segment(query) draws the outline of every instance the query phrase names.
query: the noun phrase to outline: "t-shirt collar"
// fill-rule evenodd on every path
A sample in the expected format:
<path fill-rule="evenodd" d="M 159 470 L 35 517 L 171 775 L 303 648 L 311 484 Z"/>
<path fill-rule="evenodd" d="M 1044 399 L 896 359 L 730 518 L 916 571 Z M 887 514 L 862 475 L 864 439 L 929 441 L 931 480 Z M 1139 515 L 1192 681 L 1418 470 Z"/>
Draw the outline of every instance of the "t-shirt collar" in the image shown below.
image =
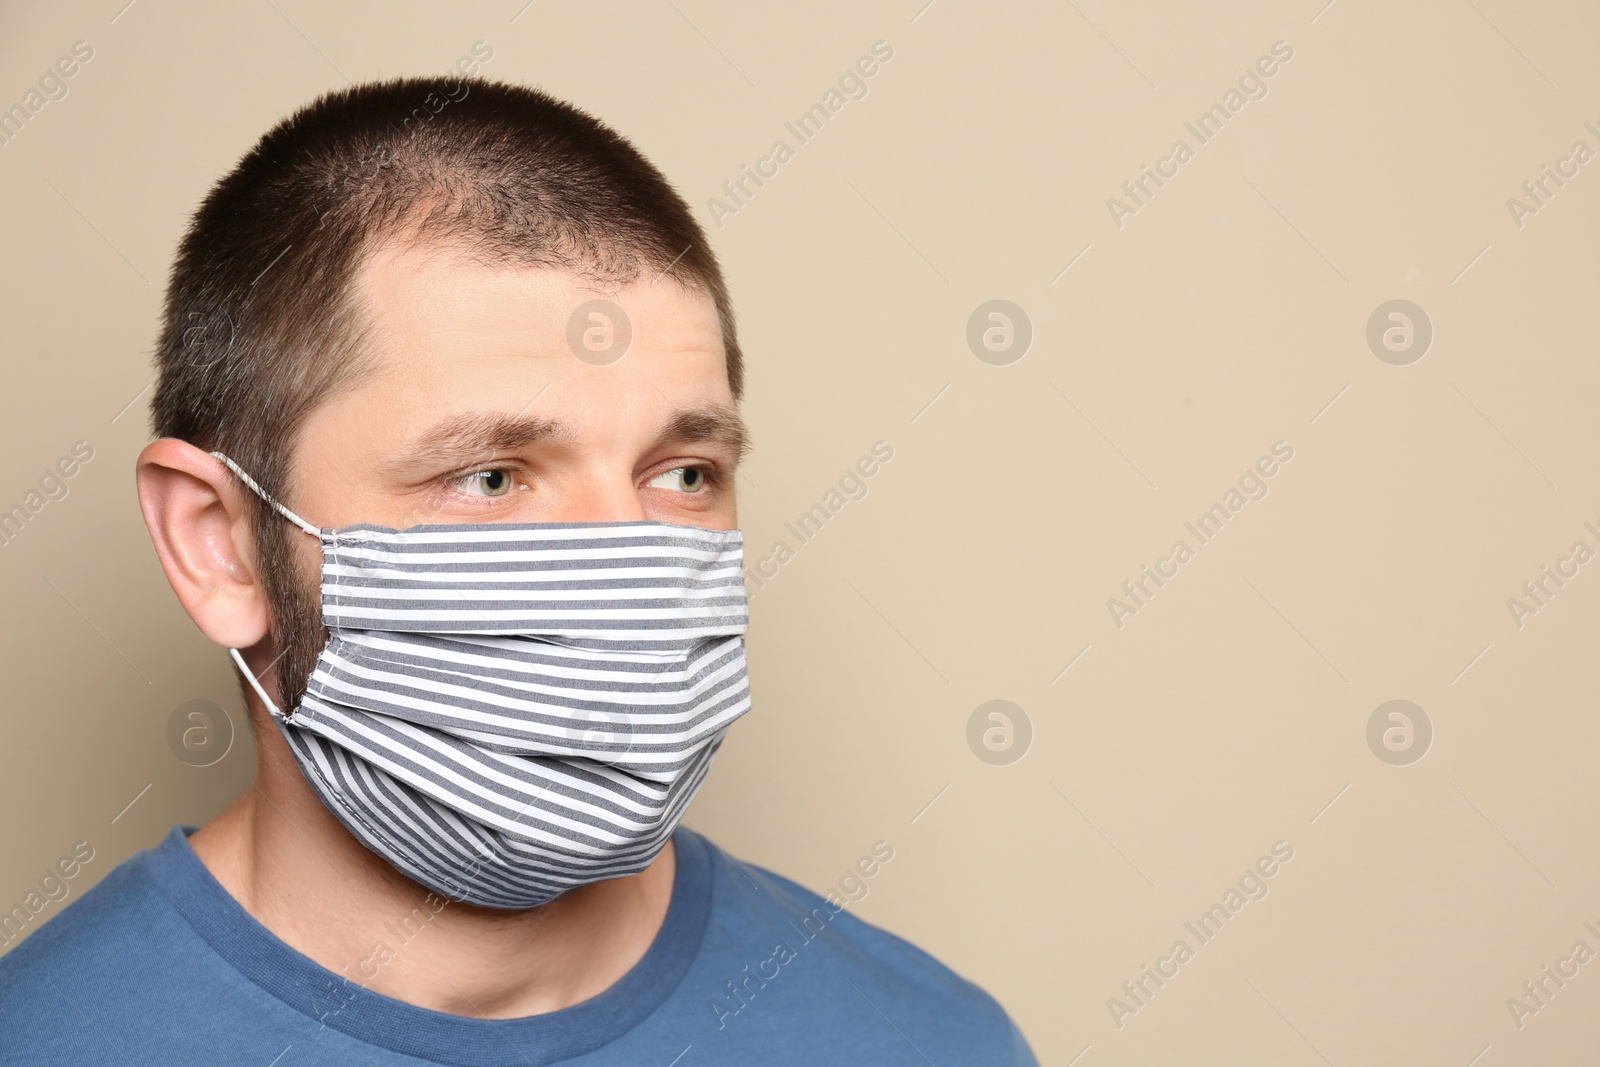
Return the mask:
<path fill-rule="evenodd" d="M 490 1067 L 512 1060 L 538 1067 L 599 1049 L 645 1020 L 674 991 L 692 964 L 706 932 L 711 894 L 711 868 L 706 839 L 682 825 L 674 833 L 676 871 L 670 904 L 663 925 L 643 958 L 617 982 L 595 997 L 553 1013 L 508 1020 L 474 1019 L 418 1007 L 371 991 L 301 954 L 258 922 L 216 880 L 187 840 L 196 827 L 177 824 L 151 855 L 150 871 L 172 903 L 210 947 L 245 978 L 287 1005 L 361 1041 L 420 1058 L 463 1067 Z"/>

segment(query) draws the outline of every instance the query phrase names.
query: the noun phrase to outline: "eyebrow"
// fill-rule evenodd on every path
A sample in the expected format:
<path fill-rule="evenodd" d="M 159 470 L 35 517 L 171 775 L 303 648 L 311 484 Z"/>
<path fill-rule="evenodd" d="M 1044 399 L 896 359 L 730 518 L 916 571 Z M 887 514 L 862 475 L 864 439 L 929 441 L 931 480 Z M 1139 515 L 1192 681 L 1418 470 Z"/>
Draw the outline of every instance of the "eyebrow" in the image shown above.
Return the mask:
<path fill-rule="evenodd" d="M 463 467 L 475 461 L 489 462 L 496 453 L 512 451 L 543 441 L 571 444 L 577 440 L 571 427 L 557 419 L 533 416 L 474 413 L 448 417 L 423 432 L 377 468 L 381 478 L 397 480 L 416 476 L 419 472 Z M 677 442 L 709 442 L 722 446 L 731 456 L 731 465 L 736 467 L 752 447 L 748 430 L 736 408 L 721 403 L 701 407 L 674 409 L 663 429 L 649 447 L 655 450 Z"/>
<path fill-rule="evenodd" d="M 396 456 L 379 465 L 378 474 L 385 479 L 402 479 L 420 472 L 468 465 L 475 460 L 487 462 L 497 452 L 513 450 L 543 440 L 571 440 L 571 431 L 555 419 L 532 416 L 472 413 L 452 416 L 440 421 L 401 448 Z"/>
<path fill-rule="evenodd" d="M 715 404 L 696 408 L 675 410 L 651 447 L 657 448 L 678 442 L 710 442 L 721 446 L 731 455 L 731 467 L 736 467 L 751 450 L 752 444 L 749 432 L 737 409 L 729 405 Z"/>

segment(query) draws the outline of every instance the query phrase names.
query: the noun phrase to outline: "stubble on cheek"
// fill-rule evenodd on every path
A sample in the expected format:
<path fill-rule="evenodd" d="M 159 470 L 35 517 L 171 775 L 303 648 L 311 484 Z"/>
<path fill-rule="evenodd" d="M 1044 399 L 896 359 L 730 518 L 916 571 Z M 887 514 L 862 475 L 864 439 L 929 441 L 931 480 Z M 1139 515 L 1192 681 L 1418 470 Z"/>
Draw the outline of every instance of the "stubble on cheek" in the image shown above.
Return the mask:
<path fill-rule="evenodd" d="M 285 539 L 268 550 L 263 576 L 271 614 L 274 641 L 279 657 L 275 670 L 282 710 L 287 716 L 298 706 L 328 637 L 321 612 L 321 575 L 320 556 L 314 561 L 293 551 L 294 546 Z"/>

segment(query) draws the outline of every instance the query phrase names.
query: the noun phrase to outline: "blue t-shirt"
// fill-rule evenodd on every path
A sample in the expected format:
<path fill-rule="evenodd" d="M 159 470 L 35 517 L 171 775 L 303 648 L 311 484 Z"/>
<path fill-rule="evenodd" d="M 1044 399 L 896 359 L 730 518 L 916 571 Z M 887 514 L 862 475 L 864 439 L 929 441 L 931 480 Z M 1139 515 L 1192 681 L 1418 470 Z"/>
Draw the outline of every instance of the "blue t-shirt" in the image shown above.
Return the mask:
<path fill-rule="evenodd" d="M 548 1064 L 698 1067 L 728 1064 L 1020 1065 L 1038 1067 L 1023 1037 L 994 999 L 906 941 L 862 921 L 783 877 L 726 856 L 704 837 L 681 825 L 674 834 L 678 868 L 664 924 L 642 960 L 604 993 L 557 1012 L 509 1020 L 481 1020 L 424 1009 L 375 993 L 301 955 L 250 916 L 213 877 L 187 842 L 193 827 L 175 826 L 159 846 L 132 857 L 0 961 L 0 1060 L 12 1067 L 40 1064 L 222 1065 L 371 1067 L 404 1064 L 529 1067 Z"/>

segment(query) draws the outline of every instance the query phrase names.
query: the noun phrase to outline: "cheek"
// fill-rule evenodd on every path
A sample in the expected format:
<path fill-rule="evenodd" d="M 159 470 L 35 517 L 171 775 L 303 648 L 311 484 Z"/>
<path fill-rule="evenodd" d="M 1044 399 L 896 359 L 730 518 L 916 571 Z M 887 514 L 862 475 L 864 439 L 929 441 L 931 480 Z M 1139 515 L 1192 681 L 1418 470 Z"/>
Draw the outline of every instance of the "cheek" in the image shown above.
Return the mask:
<path fill-rule="evenodd" d="M 287 529 L 282 535 L 286 541 L 288 569 L 286 574 L 281 568 L 272 576 L 262 574 L 270 589 L 271 611 L 275 614 L 290 612 L 299 620 L 293 628 L 299 640 L 314 639 L 320 642 L 323 634 L 321 619 L 321 586 L 323 559 L 320 543 L 285 522 Z M 283 589 L 286 581 L 291 588 Z"/>
<path fill-rule="evenodd" d="M 656 521 L 695 526 L 708 529 L 729 530 L 736 528 L 737 514 L 734 488 L 730 483 L 719 487 L 708 486 L 702 493 L 690 494 L 667 490 L 647 488 L 640 490 L 643 517 Z"/>

